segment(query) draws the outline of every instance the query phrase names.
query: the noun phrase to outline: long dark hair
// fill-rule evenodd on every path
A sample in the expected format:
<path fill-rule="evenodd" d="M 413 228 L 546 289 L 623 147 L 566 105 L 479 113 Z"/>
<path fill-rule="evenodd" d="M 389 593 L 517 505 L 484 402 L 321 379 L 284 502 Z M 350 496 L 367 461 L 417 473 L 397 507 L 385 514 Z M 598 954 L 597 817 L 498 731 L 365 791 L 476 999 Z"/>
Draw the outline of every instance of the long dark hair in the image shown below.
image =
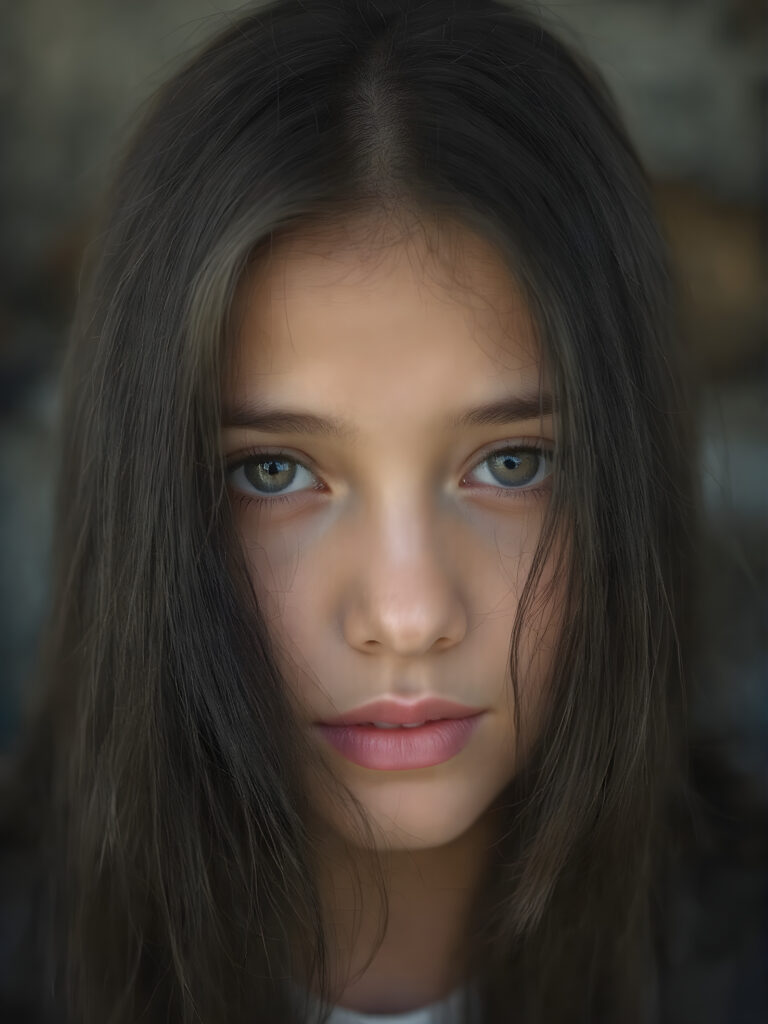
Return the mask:
<path fill-rule="evenodd" d="M 52 984 L 77 1024 L 289 1022 L 303 1019 L 292 1001 L 289 979 L 314 975 L 325 1003 L 333 1003 L 315 864 L 316 844 L 302 779 L 314 757 L 291 712 L 265 623 L 233 528 L 219 447 L 220 388 L 238 282 L 278 237 L 351 223 L 367 226 L 361 246 L 411 226 L 460 225 L 491 240 L 525 292 L 552 381 L 558 421 L 555 488 L 512 636 L 511 669 L 517 694 L 517 649 L 551 545 L 566 536 L 564 624 L 556 652 L 550 715 L 527 766 L 498 800 L 498 841 L 471 920 L 469 965 L 487 1024 L 642 1020 L 652 986 L 658 890 L 668 810 L 678 790 L 694 496 L 692 436 L 678 358 L 669 270 L 644 170 L 599 73 L 522 6 L 495 0 L 279 0 L 243 14 L 158 91 L 125 152 L 97 235 L 64 372 L 51 612 L 40 657 L 41 702 L 29 731 L 25 768 L 39 777 L 43 849 L 52 883 Z"/>

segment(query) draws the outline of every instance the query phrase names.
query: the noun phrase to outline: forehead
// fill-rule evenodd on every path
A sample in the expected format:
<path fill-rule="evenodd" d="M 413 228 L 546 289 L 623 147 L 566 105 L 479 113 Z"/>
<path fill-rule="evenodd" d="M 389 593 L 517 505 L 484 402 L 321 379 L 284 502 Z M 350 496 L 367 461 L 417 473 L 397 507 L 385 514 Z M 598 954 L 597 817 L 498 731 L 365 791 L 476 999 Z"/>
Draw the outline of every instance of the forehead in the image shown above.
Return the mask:
<path fill-rule="evenodd" d="M 392 416 L 393 409 L 450 408 L 509 392 L 510 385 L 530 389 L 540 382 L 539 352 L 532 320 L 514 276 L 490 243 L 471 232 L 455 228 L 436 239 L 418 231 L 393 239 L 317 233 L 285 238 L 272 248 L 269 259 L 259 260 L 240 285 L 235 308 L 235 330 L 226 385 L 227 397 L 237 402 L 259 394 L 326 403 Z"/>

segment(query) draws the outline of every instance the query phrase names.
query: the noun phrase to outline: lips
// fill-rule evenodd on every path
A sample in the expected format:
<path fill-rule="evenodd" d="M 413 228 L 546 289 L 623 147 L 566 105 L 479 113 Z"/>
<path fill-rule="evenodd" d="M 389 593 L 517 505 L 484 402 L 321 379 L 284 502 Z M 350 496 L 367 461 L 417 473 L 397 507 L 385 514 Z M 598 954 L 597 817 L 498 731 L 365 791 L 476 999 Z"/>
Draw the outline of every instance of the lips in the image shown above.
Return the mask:
<path fill-rule="evenodd" d="M 375 701 L 317 724 L 333 726 L 358 725 L 377 723 L 388 725 L 415 726 L 421 723 L 445 719 L 464 719 L 481 714 L 483 709 L 475 708 L 442 698 L 429 697 L 415 702 L 405 702 L 388 698 Z"/>
<path fill-rule="evenodd" d="M 485 714 L 481 712 L 467 717 L 428 721 L 411 729 L 404 727 L 383 729 L 363 724 L 340 725 L 316 724 L 315 729 L 346 760 L 360 767 L 377 771 L 398 771 L 431 768 L 453 760 L 468 745 Z"/>

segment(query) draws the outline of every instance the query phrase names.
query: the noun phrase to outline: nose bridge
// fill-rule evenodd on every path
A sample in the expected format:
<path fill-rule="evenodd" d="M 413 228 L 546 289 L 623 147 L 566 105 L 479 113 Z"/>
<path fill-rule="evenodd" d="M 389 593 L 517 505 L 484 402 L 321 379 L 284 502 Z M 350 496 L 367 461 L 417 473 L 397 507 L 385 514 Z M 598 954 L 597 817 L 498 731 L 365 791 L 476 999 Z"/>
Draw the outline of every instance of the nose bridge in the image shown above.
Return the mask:
<path fill-rule="evenodd" d="M 361 556 L 356 566 L 353 594 L 345 615 L 345 633 L 351 645 L 368 650 L 376 646 L 403 655 L 424 653 L 435 646 L 442 648 L 459 642 L 466 630 L 466 612 L 434 498 L 404 484 L 386 487 L 367 503 L 359 522 Z"/>

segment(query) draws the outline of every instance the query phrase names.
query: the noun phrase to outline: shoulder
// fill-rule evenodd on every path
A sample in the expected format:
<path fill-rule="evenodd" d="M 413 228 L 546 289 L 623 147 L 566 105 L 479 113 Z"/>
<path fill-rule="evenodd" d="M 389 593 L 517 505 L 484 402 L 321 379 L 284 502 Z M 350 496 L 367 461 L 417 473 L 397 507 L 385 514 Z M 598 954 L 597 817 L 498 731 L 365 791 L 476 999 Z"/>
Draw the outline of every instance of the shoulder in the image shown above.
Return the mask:
<path fill-rule="evenodd" d="M 66 1024 L 62 1010 L 56 1007 L 53 995 L 53 971 L 50 884 L 50 873 L 43 850 L 42 827 L 45 811 L 29 790 L 18 782 L 19 772 L 15 773 L 15 782 L 4 761 L 0 795 L 0 1019 L 5 1024 Z"/>
<path fill-rule="evenodd" d="M 768 808 L 754 781 L 735 774 L 725 760 L 709 753 L 697 753 L 692 762 L 692 784 L 680 833 L 679 851 L 658 894 L 663 922 L 659 982 L 660 1022 L 695 1021 L 699 1024 L 761 1024 L 768 1021 Z"/>

